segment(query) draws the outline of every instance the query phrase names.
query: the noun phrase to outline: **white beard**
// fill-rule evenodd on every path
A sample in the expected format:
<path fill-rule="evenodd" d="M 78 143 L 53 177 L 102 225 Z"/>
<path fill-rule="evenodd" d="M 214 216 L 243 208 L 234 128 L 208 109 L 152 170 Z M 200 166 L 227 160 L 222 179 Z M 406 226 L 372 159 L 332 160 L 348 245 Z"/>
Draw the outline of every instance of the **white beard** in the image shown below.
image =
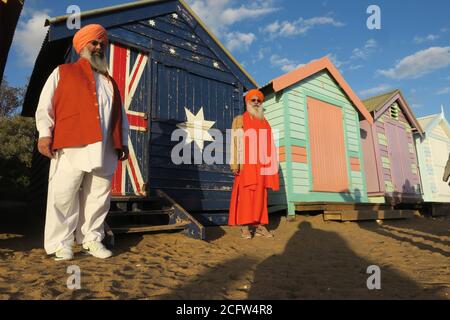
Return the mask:
<path fill-rule="evenodd" d="M 250 114 L 251 115 L 261 120 L 265 119 L 264 118 L 264 111 L 263 106 L 258 107 L 254 107 L 249 105 L 247 106 L 247 110 Z"/>
<path fill-rule="evenodd" d="M 101 57 L 95 54 L 91 54 L 91 52 L 86 48 L 88 47 L 84 47 L 80 53 L 80 57 L 82 57 L 86 59 L 90 62 L 92 68 L 103 74 L 107 74 L 108 72 L 108 65 L 105 54 Z"/>

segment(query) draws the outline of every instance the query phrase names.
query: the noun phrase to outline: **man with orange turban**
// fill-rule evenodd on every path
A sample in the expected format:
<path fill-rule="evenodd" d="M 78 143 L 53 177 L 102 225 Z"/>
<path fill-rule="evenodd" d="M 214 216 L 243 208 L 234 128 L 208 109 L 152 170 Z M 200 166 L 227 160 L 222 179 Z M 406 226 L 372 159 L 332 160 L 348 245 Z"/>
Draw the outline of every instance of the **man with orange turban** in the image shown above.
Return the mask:
<path fill-rule="evenodd" d="M 108 44 L 107 31 L 97 23 L 83 27 L 73 37 L 73 48 L 80 57 L 77 62 L 61 65 L 54 70 L 43 87 L 36 113 L 36 125 L 39 133 L 38 148 L 40 153 L 51 159 L 48 192 L 44 242 L 45 251 L 49 254 L 55 254 L 57 260 L 69 260 L 73 258 L 72 246 L 75 239 L 91 255 L 103 259 L 113 254 L 101 244 L 104 237 L 104 222 L 110 206 L 111 182 L 118 160 L 122 161 L 128 159 L 128 121 L 123 109 L 119 89 L 114 80 L 109 76 L 105 50 Z"/>
<path fill-rule="evenodd" d="M 231 152 L 232 156 L 231 169 L 235 176 L 231 199 L 229 215 L 229 225 L 233 226 L 237 225 L 241 226 L 241 236 L 245 239 L 251 239 L 254 234 L 258 236 L 273 237 L 273 233 L 268 230 L 266 226 L 269 222 L 267 206 L 268 198 L 267 189 L 269 188 L 275 191 L 279 190 L 279 180 L 277 155 L 271 128 L 264 116 L 264 111 L 263 107 L 264 97 L 263 93 L 258 90 L 250 90 L 245 98 L 246 110 L 243 115 L 238 116 L 233 120 Z"/>

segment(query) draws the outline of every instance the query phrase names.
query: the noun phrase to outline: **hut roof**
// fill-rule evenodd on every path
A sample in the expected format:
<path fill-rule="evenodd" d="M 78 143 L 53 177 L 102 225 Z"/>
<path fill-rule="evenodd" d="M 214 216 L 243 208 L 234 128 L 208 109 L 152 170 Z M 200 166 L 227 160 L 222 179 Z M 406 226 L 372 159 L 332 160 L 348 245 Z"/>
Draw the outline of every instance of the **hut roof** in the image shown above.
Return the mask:
<path fill-rule="evenodd" d="M 379 95 L 371 97 L 363 101 L 364 104 L 369 111 L 373 116 L 374 120 L 377 120 L 394 102 L 398 101 L 400 107 L 403 111 L 412 128 L 415 129 L 422 137 L 424 130 L 412 111 L 402 93 L 400 89 L 395 89 L 395 90 Z"/>
<path fill-rule="evenodd" d="M 363 100 L 363 102 L 369 112 L 377 111 L 378 110 L 383 107 L 386 102 L 394 95 L 400 91 L 397 89 L 386 93 L 371 97 L 367 99 Z"/>
<path fill-rule="evenodd" d="M 445 117 L 443 110 L 442 111 L 442 112 L 438 114 L 431 115 L 424 117 L 418 118 L 418 122 L 421 124 L 424 129 L 425 133 L 429 133 L 430 132 L 438 125 L 442 124 L 444 129 L 444 130 L 449 138 L 450 138 L 450 126 L 448 122 Z"/>
<path fill-rule="evenodd" d="M 278 92 L 311 76 L 323 70 L 328 71 L 353 104 L 354 104 L 363 117 L 369 121 L 369 123 L 373 123 L 373 118 L 357 95 L 354 92 L 328 57 L 324 57 L 320 59 L 315 60 L 299 68 L 276 78 L 263 87 L 262 91 L 269 91 Z"/>

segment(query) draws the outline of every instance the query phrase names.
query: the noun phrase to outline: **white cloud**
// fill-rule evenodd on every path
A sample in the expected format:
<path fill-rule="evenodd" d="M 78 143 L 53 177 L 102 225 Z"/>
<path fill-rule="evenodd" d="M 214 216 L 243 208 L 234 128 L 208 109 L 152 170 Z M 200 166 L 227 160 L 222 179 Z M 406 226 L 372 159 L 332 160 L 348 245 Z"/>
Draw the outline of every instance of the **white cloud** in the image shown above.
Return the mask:
<path fill-rule="evenodd" d="M 443 88 L 437 92 L 435 93 L 438 95 L 444 95 L 450 93 L 450 87 L 447 87 Z"/>
<path fill-rule="evenodd" d="M 225 35 L 226 42 L 226 46 L 229 50 L 234 51 L 244 51 L 248 50 L 250 46 L 256 39 L 256 38 L 255 34 L 251 33 L 232 32 Z"/>
<path fill-rule="evenodd" d="M 252 62 L 252 64 L 255 64 L 260 61 L 264 59 L 267 54 L 270 54 L 271 50 L 271 48 L 269 47 L 262 47 L 264 48 L 260 48 L 258 52 Z"/>
<path fill-rule="evenodd" d="M 276 21 L 259 30 L 262 32 L 268 34 L 270 38 L 274 38 L 278 36 L 288 37 L 298 35 L 303 35 L 313 28 L 320 25 L 330 25 L 336 27 L 341 27 L 345 25 L 344 23 L 335 20 L 331 17 L 321 16 L 323 17 L 314 17 L 309 19 L 305 19 L 301 17 L 294 21 L 281 21 L 283 22 Z"/>
<path fill-rule="evenodd" d="M 424 105 L 419 103 L 412 103 L 411 106 L 413 109 L 419 109 L 423 107 L 424 107 Z"/>
<path fill-rule="evenodd" d="M 446 33 L 450 31 L 450 28 L 446 27 L 445 27 L 440 30 L 442 33 Z"/>
<path fill-rule="evenodd" d="M 421 44 L 427 42 L 432 42 L 440 38 L 440 36 L 438 35 L 429 34 L 429 35 L 425 37 L 415 36 L 414 41 L 417 44 Z"/>
<path fill-rule="evenodd" d="M 232 6 L 236 1 L 228 0 L 188 0 L 187 2 L 205 23 L 217 36 L 222 37 L 227 31 L 229 27 L 238 22 L 246 20 L 253 19 L 263 16 L 278 10 L 278 8 L 272 6 L 272 1 L 268 0 L 262 1 L 263 0 L 247 2 L 249 4 L 242 4 L 238 7 Z"/>
<path fill-rule="evenodd" d="M 364 60 L 368 59 L 368 58 L 378 46 L 378 45 L 377 41 L 373 39 L 368 39 L 362 48 L 355 48 L 352 53 L 351 59 L 360 59 Z"/>
<path fill-rule="evenodd" d="M 446 47 L 432 47 L 415 53 L 402 59 L 395 67 L 387 70 L 377 70 L 378 73 L 384 76 L 395 79 L 416 79 L 435 70 L 444 68 L 450 65 L 450 46 Z"/>
<path fill-rule="evenodd" d="M 334 53 L 329 53 L 327 56 L 332 62 L 336 67 L 337 68 L 338 68 L 341 73 L 344 73 L 344 70 L 341 68 L 343 67 L 351 63 L 352 62 L 348 60 L 342 61 L 338 59 L 337 55 L 333 54 Z"/>
<path fill-rule="evenodd" d="M 359 93 L 361 97 L 365 97 L 374 96 L 379 94 L 384 93 L 390 90 L 391 88 L 392 87 L 388 84 L 381 84 L 377 86 L 376 87 L 360 91 Z"/>
<path fill-rule="evenodd" d="M 364 66 L 360 65 L 351 65 L 349 68 L 349 70 L 354 71 L 362 68 Z"/>
<path fill-rule="evenodd" d="M 276 67 L 280 68 L 281 70 L 285 72 L 289 72 L 294 70 L 304 65 L 305 64 L 299 64 L 296 62 L 287 58 L 284 58 L 277 55 L 272 55 L 270 59 L 271 64 Z"/>
<path fill-rule="evenodd" d="M 40 50 L 47 31 L 48 27 L 44 27 L 45 20 L 49 18 L 48 14 L 50 10 L 45 10 L 35 11 L 28 9 L 23 12 L 22 14 L 25 19 L 19 21 L 13 40 L 13 47 L 17 54 L 19 55 L 24 66 L 33 66 Z"/>

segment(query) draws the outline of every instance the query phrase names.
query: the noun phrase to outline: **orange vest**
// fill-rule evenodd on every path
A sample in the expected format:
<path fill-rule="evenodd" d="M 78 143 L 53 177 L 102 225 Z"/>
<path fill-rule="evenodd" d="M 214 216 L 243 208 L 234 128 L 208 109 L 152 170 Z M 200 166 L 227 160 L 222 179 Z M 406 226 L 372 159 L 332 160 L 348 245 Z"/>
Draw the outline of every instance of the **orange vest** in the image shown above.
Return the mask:
<path fill-rule="evenodd" d="M 64 64 L 59 67 L 60 78 L 53 98 L 55 123 L 53 134 L 53 149 L 55 150 L 67 147 L 80 147 L 102 141 L 102 132 L 98 108 L 98 102 L 96 90 L 96 84 L 91 66 L 88 60 L 81 58 L 76 62 L 69 64 Z M 117 149 L 122 149 L 122 106 L 120 92 L 116 83 L 111 76 L 107 76 L 112 82 L 114 90 L 113 102 L 111 114 L 111 128 L 114 147 Z"/>

